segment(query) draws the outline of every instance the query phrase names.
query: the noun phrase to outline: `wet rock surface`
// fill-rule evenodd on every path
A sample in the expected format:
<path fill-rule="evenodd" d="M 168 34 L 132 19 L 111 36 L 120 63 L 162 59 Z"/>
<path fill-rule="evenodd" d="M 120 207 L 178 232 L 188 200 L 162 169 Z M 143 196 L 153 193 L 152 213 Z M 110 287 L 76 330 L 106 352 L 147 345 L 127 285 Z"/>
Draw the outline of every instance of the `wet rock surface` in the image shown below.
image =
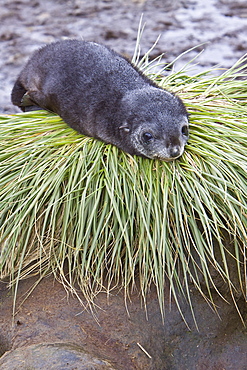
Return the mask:
<path fill-rule="evenodd" d="M 60 0 L 53 1 L 49 0 L 2 0 L 0 4 L 0 85 L 1 89 L 0 102 L 0 112 L 18 112 L 17 108 L 13 107 L 10 101 L 10 92 L 16 77 L 32 52 L 42 45 L 65 37 L 74 38 L 80 38 L 90 41 L 100 42 L 131 58 L 133 54 L 136 40 L 138 25 L 142 14 L 146 25 L 141 44 L 143 54 L 152 46 L 158 36 L 161 35 L 158 45 L 152 53 L 152 57 L 162 54 L 167 62 L 171 62 L 180 54 L 193 47 L 204 44 L 184 57 L 177 64 L 178 69 L 196 56 L 202 49 L 206 49 L 197 59 L 198 64 L 197 69 L 206 68 L 219 64 L 223 67 L 229 67 L 247 51 L 247 6 L 244 0 L 235 1 L 223 0 L 191 0 L 187 1 L 179 0 L 170 1 L 166 0 L 104 0 L 98 1 L 72 0 L 68 1 Z"/>
<path fill-rule="evenodd" d="M 152 290 L 148 302 L 148 320 L 137 293 L 132 296 L 128 305 L 129 317 L 126 310 L 122 293 L 113 292 L 109 299 L 103 294 L 98 295 L 97 302 L 100 308 L 96 310 L 96 320 L 90 311 L 83 310 L 77 299 L 67 296 L 63 286 L 50 277 L 43 280 L 23 304 L 19 308 L 13 320 L 12 314 L 13 294 L 0 282 L 0 369 L 15 369 L 16 360 L 19 364 L 17 369 L 85 369 L 97 368 L 177 370 L 182 369 L 245 370 L 247 365 L 247 333 L 232 302 L 228 304 L 215 295 L 219 316 L 210 308 L 202 297 L 194 292 L 193 301 L 199 332 L 196 328 L 188 304 L 184 301 L 182 308 L 191 330 L 185 324 L 174 302 L 169 309 L 169 299 L 167 295 L 167 309 L 165 321 L 163 326 L 156 294 Z M 202 43 L 208 43 L 187 54 L 176 65 L 177 69 L 197 55 L 200 50 L 205 49 L 198 59 L 198 65 L 194 70 L 207 68 L 219 63 L 224 67 L 229 67 L 247 51 L 247 8 L 246 1 L 212 0 L 169 1 L 155 0 L 92 1 L 74 0 L 69 1 L 35 0 L 1 0 L 0 5 L 0 113 L 15 112 L 19 111 L 10 103 L 10 93 L 13 83 L 22 67 L 32 52 L 42 45 L 65 37 L 85 39 L 103 43 L 131 58 L 133 54 L 139 21 L 142 13 L 146 27 L 141 44 L 143 55 L 152 45 L 160 33 L 160 41 L 152 53 L 153 57 L 165 52 L 165 59 L 169 62 L 188 49 Z M 33 278 L 19 284 L 18 304 L 22 301 L 22 296 L 33 283 Z M 241 296 L 238 300 L 238 306 L 245 321 L 247 320 L 247 311 L 245 299 Z"/>

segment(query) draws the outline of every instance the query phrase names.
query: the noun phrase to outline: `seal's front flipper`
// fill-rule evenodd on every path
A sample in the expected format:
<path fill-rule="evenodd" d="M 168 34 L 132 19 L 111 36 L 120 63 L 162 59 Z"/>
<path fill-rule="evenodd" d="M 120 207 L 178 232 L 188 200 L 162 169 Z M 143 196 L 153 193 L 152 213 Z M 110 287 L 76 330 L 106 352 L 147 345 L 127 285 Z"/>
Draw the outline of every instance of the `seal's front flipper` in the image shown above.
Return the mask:
<path fill-rule="evenodd" d="M 20 106 L 21 108 L 24 112 L 40 110 L 43 109 L 40 106 L 36 105 L 36 103 L 31 99 L 28 90 L 23 96 L 21 100 Z"/>

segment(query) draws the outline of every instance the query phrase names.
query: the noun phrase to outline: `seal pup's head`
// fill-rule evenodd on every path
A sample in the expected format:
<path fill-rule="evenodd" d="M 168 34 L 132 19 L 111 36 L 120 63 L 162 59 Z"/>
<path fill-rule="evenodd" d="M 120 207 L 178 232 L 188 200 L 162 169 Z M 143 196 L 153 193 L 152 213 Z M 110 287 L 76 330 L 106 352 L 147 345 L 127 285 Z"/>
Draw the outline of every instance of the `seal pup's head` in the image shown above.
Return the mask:
<path fill-rule="evenodd" d="M 121 137 L 130 140 L 133 151 L 131 154 L 139 155 L 153 159 L 159 159 L 169 162 L 181 156 L 188 139 L 189 131 L 188 115 L 185 107 L 180 98 L 169 92 L 152 86 L 129 91 L 123 97 L 121 103 L 121 119 L 122 123 L 119 127 L 121 133 Z"/>

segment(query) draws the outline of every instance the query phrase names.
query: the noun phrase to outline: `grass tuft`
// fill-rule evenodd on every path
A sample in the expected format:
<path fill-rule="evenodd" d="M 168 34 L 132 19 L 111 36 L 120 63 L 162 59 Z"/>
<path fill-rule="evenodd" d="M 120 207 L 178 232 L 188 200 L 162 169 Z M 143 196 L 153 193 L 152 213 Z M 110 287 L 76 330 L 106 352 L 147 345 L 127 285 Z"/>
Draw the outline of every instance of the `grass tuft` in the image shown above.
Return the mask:
<path fill-rule="evenodd" d="M 164 65 L 159 58 L 150 63 L 148 52 L 138 65 L 141 69 L 161 86 L 178 94 L 184 100 L 190 115 L 190 138 L 184 154 L 180 159 L 170 163 L 129 156 L 115 147 L 78 134 L 66 126 L 58 116 L 42 111 L 0 116 L 0 278 L 8 280 L 17 293 L 18 281 L 34 274 L 40 279 L 51 272 L 80 299 L 80 290 L 90 303 L 99 291 L 109 292 L 114 286 L 123 288 L 127 297 L 137 283 L 145 304 L 151 284 L 156 286 L 161 312 L 165 314 L 165 290 L 170 291 L 180 310 L 180 296 L 186 297 L 193 313 L 193 302 L 191 291 L 193 285 L 212 305 L 214 290 L 225 299 L 219 280 L 226 284 L 237 307 L 236 298 L 240 294 L 247 296 L 246 265 L 247 217 L 247 129 L 246 116 L 247 84 L 246 80 L 247 60 L 246 56 L 219 76 L 215 76 L 209 71 L 191 76 L 183 69 L 177 72 L 168 73 L 171 66 Z M 138 53 L 136 49 L 134 61 L 137 65 Z"/>

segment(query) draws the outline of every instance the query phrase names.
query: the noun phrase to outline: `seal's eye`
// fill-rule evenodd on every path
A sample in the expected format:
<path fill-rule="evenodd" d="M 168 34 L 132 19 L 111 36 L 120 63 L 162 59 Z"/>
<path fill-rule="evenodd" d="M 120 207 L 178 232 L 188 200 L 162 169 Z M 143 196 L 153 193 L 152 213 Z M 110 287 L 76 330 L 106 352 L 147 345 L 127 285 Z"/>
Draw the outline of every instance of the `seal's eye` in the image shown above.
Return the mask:
<path fill-rule="evenodd" d="M 152 140 L 153 138 L 152 134 L 148 132 L 144 132 L 146 133 L 143 133 L 142 137 L 145 142 L 148 142 Z"/>
<path fill-rule="evenodd" d="M 188 126 L 186 125 L 185 124 L 182 128 L 182 133 L 184 136 L 188 136 L 189 134 Z"/>

